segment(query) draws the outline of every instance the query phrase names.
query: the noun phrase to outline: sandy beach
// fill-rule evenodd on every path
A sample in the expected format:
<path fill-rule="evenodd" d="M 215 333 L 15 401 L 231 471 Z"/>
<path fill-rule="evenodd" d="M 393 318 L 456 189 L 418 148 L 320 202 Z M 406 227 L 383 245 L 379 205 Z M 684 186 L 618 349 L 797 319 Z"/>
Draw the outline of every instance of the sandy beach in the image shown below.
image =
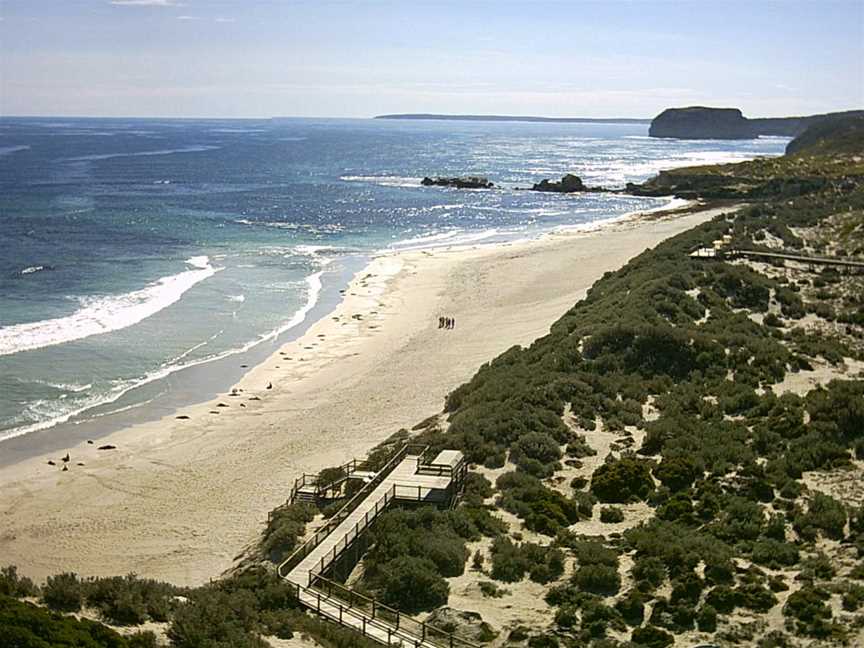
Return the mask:
<path fill-rule="evenodd" d="M 38 579 L 64 570 L 86 575 L 137 574 L 190 586 L 220 576 L 260 533 L 268 511 L 284 501 L 295 477 L 360 455 L 391 434 L 441 410 L 445 394 L 472 376 L 479 366 L 515 344 L 529 344 L 586 293 L 595 280 L 644 250 L 717 214 L 719 209 L 682 214 L 631 218 L 596 231 L 556 232 L 539 240 L 469 248 L 403 252 L 377 257 L 354 278 L 337 310 L 315 324 L 298 340 L 288 343 L 245 376 L 230 392 L 214 400 L 183 408 L 170 417 L 120 430 L 96 443 L 70 447 L 69 471 L 61 472 L 63 453 L 31 459 L 0 470 L 0 565 L 16 564 L 23 573 Z M 438 329 L 438 316 L 455 316 L 455 330 Z M 97 450 L 106 443 L 117 447 L 111 450 Z"/>

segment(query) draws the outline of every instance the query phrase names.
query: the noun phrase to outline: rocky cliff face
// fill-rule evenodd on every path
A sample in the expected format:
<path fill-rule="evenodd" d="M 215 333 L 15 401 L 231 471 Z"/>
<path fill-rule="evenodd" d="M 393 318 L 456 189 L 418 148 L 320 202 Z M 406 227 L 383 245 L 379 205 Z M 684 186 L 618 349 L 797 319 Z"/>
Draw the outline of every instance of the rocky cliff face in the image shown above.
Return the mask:
<path fill-rule="evenodd" d="M 739 109 L 729 108 L 687 107 L 685 108 L 672 108 L 665 110 L 653 120 L 649 129 L 649 135 L 653 137 L 665 137 L 683 139 L 748 139 L 766 135 L 795 137 L 814 124 L 826 120 L 858 116 L 864 116 L 864 111 L 850 111 L 815 115 L 800 117 L 747 119 Z"/>

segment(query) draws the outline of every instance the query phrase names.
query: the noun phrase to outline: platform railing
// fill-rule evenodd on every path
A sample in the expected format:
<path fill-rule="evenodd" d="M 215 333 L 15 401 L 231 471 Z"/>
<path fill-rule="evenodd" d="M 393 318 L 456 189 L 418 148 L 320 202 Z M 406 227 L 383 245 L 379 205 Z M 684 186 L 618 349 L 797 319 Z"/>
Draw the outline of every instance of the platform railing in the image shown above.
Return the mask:
<path fill-rule="evenodd" d="M 374 598 L 360 593 L 344 585 L 323 576 L 316 574 L 307 591 L 319 592 L 325 596 L 325 600 L 337 601 L 347 609 L 363 614 L 375 621 L 382 622 L 420 643 L 414 645 L 429 644 L 445 648 L 479 648 L 477 645 L 435 625 L 403 613 L 398 609 L 386 605 Z"/>
<path fill-rule="evenodd" d="M 382 467 L 373 478 L 354 494 L 348 502 L 344 505 L 302 545 L 293 551 L 277 568 L 277 574 L 282 578 L 307 556 L 343 521 L 348 517 L 353 510 L 381 483 L 416 445 L 403 445 Z"/>

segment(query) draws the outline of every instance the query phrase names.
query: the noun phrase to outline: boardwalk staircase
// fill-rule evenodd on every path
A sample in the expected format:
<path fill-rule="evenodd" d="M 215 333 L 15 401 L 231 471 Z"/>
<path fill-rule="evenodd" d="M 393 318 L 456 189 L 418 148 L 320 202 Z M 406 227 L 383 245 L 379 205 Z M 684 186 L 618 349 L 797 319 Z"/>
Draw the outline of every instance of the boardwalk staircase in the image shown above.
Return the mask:
<path fill-rule="evenodd" d="M 359 633 L 383 645 L 419 648 L 480 648 L 474 644 L 447 631 L 409 616 L 351 589 L 337 580 L 340 574 L 344 578 L 359 560 L 365 547 L 366 532 L 381 513 L 394 504 L 432 503 L 441 506 L 452 506 L 462 490 L 468 467 L 461 453 L 454 451 L 443 451 L 431 458 L 427 448 L 405 444 L 376 472 L 355 468 L 352 474 L 371 472 L 371 476 L 362 476 L 363 484 L 348 502 L 278 567 L 278 574 L 295 588 L 298 601 L 317 614 Z M 291 495 L 299 502 L 305 484 L 301 484 Z M 317 484 L 310 480 L 309 486 Z"/>

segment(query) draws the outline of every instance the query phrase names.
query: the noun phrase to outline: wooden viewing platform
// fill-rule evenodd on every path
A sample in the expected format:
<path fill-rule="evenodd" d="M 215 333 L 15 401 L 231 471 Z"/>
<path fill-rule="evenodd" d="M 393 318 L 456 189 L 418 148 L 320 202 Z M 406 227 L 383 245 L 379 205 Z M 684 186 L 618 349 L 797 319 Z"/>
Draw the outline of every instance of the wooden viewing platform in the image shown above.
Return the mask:
<path fill-rule="evenodd" d="M 461 451 L 443 450 L 431 461 L 423 459 L 427 449 L 414 446 L 405 446 L 380 470 L 375 472 L 349 502 L 279 566 L 277 573 L 296 588 L 298 600 L 308 608 L 321 615 L 388 646 L 411 646 L 417 648 L 474 647 L 475 645 L 360 594 L 328 577 L 328 573 L 367 530 L 377 517 L 391 505 L 398 502 L 451 505 L 461 490 L 468 469 Z"/>

